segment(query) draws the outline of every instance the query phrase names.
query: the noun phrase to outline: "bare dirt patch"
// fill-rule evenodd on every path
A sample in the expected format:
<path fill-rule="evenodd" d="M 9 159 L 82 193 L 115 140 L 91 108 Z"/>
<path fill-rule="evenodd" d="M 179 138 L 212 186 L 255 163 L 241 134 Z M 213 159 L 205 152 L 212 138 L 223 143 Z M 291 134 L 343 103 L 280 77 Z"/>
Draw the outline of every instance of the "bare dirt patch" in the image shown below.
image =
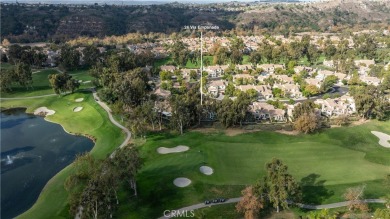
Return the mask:
<path fill-rule="evenodd" d="M 299 131 L 290 131 L 280 130 L 276 130 L 275 132 L 288 135 L 296 135 L 300 134 Z"/>
<path fill-rule="evenodd" d="M 81 102 L 85 99 L 83 98 L 79 98 L 74 101 L 76 102 Z"/>

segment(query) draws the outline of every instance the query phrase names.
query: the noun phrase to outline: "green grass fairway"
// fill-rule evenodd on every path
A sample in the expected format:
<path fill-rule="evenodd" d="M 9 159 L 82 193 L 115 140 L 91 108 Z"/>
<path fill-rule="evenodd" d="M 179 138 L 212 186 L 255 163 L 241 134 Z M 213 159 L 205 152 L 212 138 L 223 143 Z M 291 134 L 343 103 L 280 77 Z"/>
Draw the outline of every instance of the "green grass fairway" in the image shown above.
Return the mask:
<path fill-rule="evenodd" d="M 32 88 L 27 89 L 15 83 L 12 87 L 12 91 L 8 93 L 4 92 L 1 93 L 1 97 L 21 97 L 38 96 L 42 95 L 53 94 L 54 93 L 52 89 L 49 84 L 48 76 L 51 74 L 55 74 L 59 72 L 58 71 L 54 69 L 45 69 L 43 70 L 39 70 L 35 73 L 32 74 L 33 81 Z"/>
<path fill-rule="evenodd" d="M 33 81 L 32 88 L 27 89 L 17 84 L 13 84 L 11 92 L 2 92 L 1 97 L 5 98 L 22 97 L 41 96 L 39 95 L 55 94 L 50 85 L 48 77 L 51 74 L 55 74 L 59 72 L 55 69 L 44 69 L 42 70 L 36 70 L 32 75 Z M 92 86 L 92 83 L 93 77 L 88 74 L 88 70 L 75 70 L 68 73 L 78 80 L 81 80 L 80 87 L 79 89 L 87 88 Z"/>
<path fill-rule="evenodd" d="M 197 132 L 192 132 L 179 136 L 165 134 L 150 136 L 148 140 L 140 149 L 146 162 L 139 175 L 140 202 L 133 206 L 134 217 L 150 218 L 161 216 L 164 209 L 175 209 L 201 202 L 207 199 L 219 197 L 240 197 L 240 190 L 247 185 L 254 183 L 264 175 L 264 165 L 274 157 L 282 159 L 289 167 L 289 171 L 297 180 L 305 183 L 304 190 L 304 199 L 305 203 L 320 204 L 342 201 L 342 195 L 348 187 L 363 184 L 367 185 L 366 194 L 367 198 L 380 198 L 384 193 L 382 182 L 386 174 L 390 173 L 390 150 L 379 145 L 378 140 L 370 131 L 375 130 L 390 133 L 390 122 L 378 122 L 374 121 L 360 126 L 329 129 L 318 134 L 308 135 L 291 136 L 270 132 L 263 132 L 251 133 L 230 137 L 222 133 L 204 134 Z M 156 149 L 161 146 L 173 147 L 179 145 L 190 145 L 190 151 L 180 153 L 163 155 L 157 154 Z M 192 184 L 185 188 L 176 188 L 172 182 L 176 177 L 186 177 L 192 180 Z M 205 164 L 214 168 L 214 174 L 210 176 L 203 175 L 199 171 L 199 167 Z M 129 205 L 126 209 L 133 209 Z"/>
<path fill-rule="evenodd" d="M 119 128 L 115 126 L 109 121 L 107 113 L 95 102 L 91 93 L 76 93 L 71 95 L 67 95 L 63 97 L 55 96 L 35 99 L 15 100 L 2 100 L 1 103 L 2 108 L 23 107 L 27 107 L 27 112 L 33 112 L 37 107 L 45 106 L 56 111 L 54 115 L 46 117 L 49 121 L 61 124 L 67 132 L 90 135 L 96 137 L 96 142 L 91 152 L 92 155 L 98 158 L 104 158 L 112 152 L 117 147 L 121 144 L 124 139 L 124 135 Z M 65 180 L 72 170 L 72 166 L 70 165 L 55 176 L 49 181 L 40 195 L 36 203 L 29 210 L 18 217 L 19 218 L 69 218 L 68 211 L 66 206 L 67 200 L 67 193 L 63 186 Z M 72 110 L 78 106 L 82 106 L 83 110 L 76 113 Z M 74 100 L 78 98 L 84 98 L 84 102 L 76 103 Z"/>

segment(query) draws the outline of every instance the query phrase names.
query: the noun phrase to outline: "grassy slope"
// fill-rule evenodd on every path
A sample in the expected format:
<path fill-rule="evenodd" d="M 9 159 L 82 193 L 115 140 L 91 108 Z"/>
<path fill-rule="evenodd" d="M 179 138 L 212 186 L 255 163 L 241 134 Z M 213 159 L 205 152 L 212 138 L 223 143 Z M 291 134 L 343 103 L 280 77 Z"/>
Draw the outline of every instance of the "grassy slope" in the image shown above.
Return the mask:
<path fill-rule="evenodd" d="M 91 135 L 96 138 L 96 143 L 90 154 L 98 158 L 104 158 L 114 150 L 124 139 L 124 135 L 119 128 L 115 126 L 109 121 L 107 113 L 93 100 L 92 94 L 88 93 L 75 93 L 77 94 L 68 95 L 64 97 L 60 97 L 56 96 L 36 99 L 20 100 L 12 100 L 0 101 L 3 108 L 20 107 L 27 107 L 27 112 L 32 112 L 37 108 L 41 106 L 45 106 L 56 111 L 54 115 L 46 117 L 48 120 L 62 125 L 66 131 L 74 133 L 79 133 Z M 66 205 L 67 194 L 63 186 L 64 181 L 72 170 L 72 166 L 70 165 L 55 176 L 49 181 L 40 195 L 36 203 L 28 210 L 17 218 L 65 218 L 67 213 Z M 83 110 L 77 113 L 72 111 L 75 106 L 84 106 Z M 73 101 L 81 97 L 85 99 L 80 104 Z"/>
<path fill-rule="evenodd" d="M 383 195 L 382 181 L 385 175 L 390 172 L 390 150 L 377 145 L 378 139 L 370 133 L 371 129 L 390 133 L 390 122 L 371 122 L 362 126 L 330 129 L 318 134 L 312 135 L 289 136 L 270 132 L 249 133 L 233 137 L 229 137 L 223 134 L 204 134 L 193 132 L 180 136 L 158 135 L 149 138 L 146 144 L 141 147 L 142 154 L 145 158 L 146 162 L 139 175 L 139 188 L 140 199 L 137 205 L 129 206 L 122 206 L 120 213 L 124 219 L 131 209 L 134 217 L 149 218 L 160 216 L 164 209 L 174 209 L 222 196 L 227 197 L 235 197 L 240 196 L 240 191 L 245 185 L 252 184 L 264 174 L 264 164 L 274 157 L 280 158 L 289 166 L 289 170 L 298 181 L 305 180 L 307 185 L 304 189 L 304 199 L 306 203 L 327 203 L 342 201 L 342 196 L 346 188 L 357 185 L 367 184 L 366 194 L 367 198 L 376 198 Z M 155 152 L 159 146 L 172 147 L 180 144 L 191 146 L 190 150 L 184 153 L 160 155 Z M 194 181 L 188 188 L 177 188 L 172 183 L 173 179 L 184 176 Z M 213 167 L 216 172 L 211 176 L 206 176 L 201 174 L 198 169 L 203 164 Z"/>

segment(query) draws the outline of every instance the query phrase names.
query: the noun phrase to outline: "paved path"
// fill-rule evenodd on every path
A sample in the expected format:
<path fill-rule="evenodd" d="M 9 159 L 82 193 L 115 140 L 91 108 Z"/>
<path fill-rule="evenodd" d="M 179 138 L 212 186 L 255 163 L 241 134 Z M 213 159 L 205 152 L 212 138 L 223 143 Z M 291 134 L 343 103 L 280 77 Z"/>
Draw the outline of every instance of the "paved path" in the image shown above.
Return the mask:
<path fill-rule="evenodd" d="M 241 197 L 237 197 L 239 198 L 233 198 L 229 199 L 225 202 L 221 203 L 213 203 L 206 205 L 203 203 L 201 203 L 189 206 L 179 209 L 175 210 L 175 212 L 182 212 L 194 210 L 212 206 L 225 204 L 232 203 L 236 203 L 240 201 Z M 319 209 L 326 209 L 337 208 L 347 206 L 349 202 L 345 201 L 346 202 L 330 203 L 332 204 L 318 205 L 298 204 L 297 205 L 301 208 L 314 210 Z M 379 199 L 365 199 L 364 202 L 369 203 L 385 203 L 385 200 Z M 168 211 L 167 214 L 157 219 L 166 219 L 170 218 Z M 172 211 L 173 210 L 169 211 L 172 212 Z"/>
<path fill-rule="evenodd" d="M 127 145 L 130 140 L 131 136 L 131 132 L 125 127 L 123 126 L 119 123 L 113 118 L 111 109 L 107 106 L 107 104 L 101 101 L 97 94 L 95 90 L 93 88 L 92 92 L 95 100 L 108 114 L 110 120 L 113 124 L 121 129 L 126 133 L 127 137 L 119 147 L 120 148 L 122 148 Z M 111 154 L 111 158 L 112 157 L 115 155 L 115 151 Z"/>
<path fill-rule="evenodd" d="M 131 136 L 131 132 L 125 127 L 123 126 L 114 119 L 112 115 L 112 110 L 108 107 L 106 103 L 102 102 L 98 96 L 95 89 L 91 88 L 92 93 L 95 100 L 107 113 L 111 122 L 116 126 L 123 130 L 126 134 L 127 136 L 126 138 L 119 147 L 120 148 L 121 148 L 127 145 L 130 140 Z M 74 219 L 80 219 L 82 215 L 83 209 L 83 207 L 79 205 L 78 212 L 75 216 Z M 110 158 L 113 158 L 115 155 L 116 150 L 110 156 Z"/>

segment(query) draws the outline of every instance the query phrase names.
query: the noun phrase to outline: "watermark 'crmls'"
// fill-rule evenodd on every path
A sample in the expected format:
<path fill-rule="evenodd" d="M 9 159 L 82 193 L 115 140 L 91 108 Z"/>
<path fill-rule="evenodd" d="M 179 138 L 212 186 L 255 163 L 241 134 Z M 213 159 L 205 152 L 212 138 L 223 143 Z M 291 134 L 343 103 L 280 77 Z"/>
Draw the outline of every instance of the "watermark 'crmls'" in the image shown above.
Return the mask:
<path fill-rule="evenodd" d="M 164 217 L 170 218 L 181 217 L 191 218 L 195 217 L 195 215 L 194 210 L 165 210 L 164 213 Z"/>

